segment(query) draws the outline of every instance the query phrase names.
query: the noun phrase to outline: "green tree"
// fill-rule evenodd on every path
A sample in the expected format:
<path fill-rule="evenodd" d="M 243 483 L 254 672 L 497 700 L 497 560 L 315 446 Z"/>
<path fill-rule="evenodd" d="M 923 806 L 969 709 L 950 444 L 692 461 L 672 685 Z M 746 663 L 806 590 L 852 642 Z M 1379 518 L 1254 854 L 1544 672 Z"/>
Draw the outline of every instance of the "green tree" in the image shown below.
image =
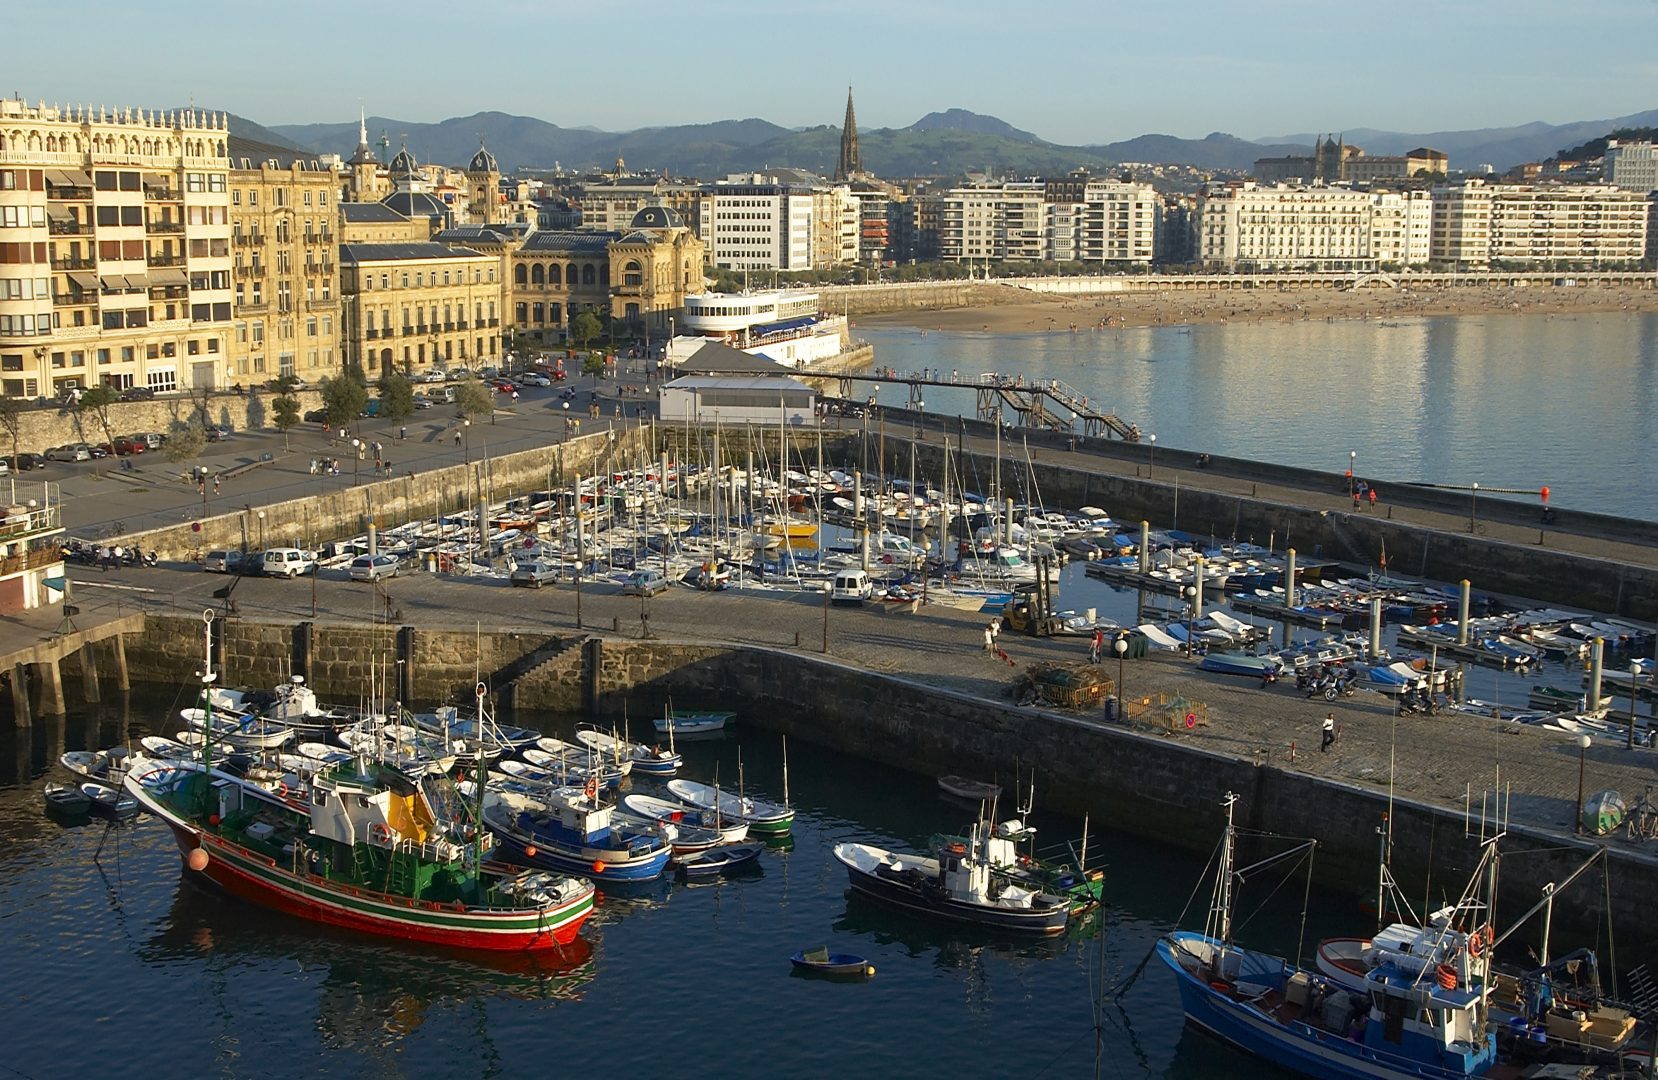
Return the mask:
<path fill-rule="evenodd" d="M 378 418 L 389 421 L 401 421 L 411 416 L 415 412 L 413 383 L 404 375 L 394 373 L 383 377 L 380 381 L 380 403 Z"/>
<path fill-rule="evenodd" d="M 580 373 L 593 376 L 595 387 L 599 378 L 605 373 L 606 365 L 603 354 L 596 352 L 590 352 L 583 360 Z"/>
<path fill-rule="evenodd" d="M 274 399 L 273 408 L 273 425 L 284 434 L 284 444 L 285 450 L 289 448 L 289 430 L 300 422 L 300 408 L 298 400 L 289 392 L 284 392 Z"/>
<path fill-rule="evenodd" d="M 90 411 L 103 431 L 105 443 L 110 445 L 113 453 L 113 434 L 111 420 L 112 407 L 120 400 L 120 394 L 108 383 L 102 383 L 83 392 L 80 396 L 77 408 Z"/>
<path fill-rule="evenodd" d="M 337 427 L 342 427 L 358 417 L 365 409 L 368 398 L 367 390 L 360 366 L 348 365 L 342 376 L 326 377 L 321 381 L 321 392 L 323 408 L 328 421 Z"/>
<path fill-rule="evenodd" d="M 493 412 L 493 391 L 476 378 L 467 378 L 455 383 L 456 397 L 455 403 L 460 416 L 467 418 Z"/>
<path fill-rule="evenodd" d="M 13 460 L 19 452 L 19 442 L 24 410 L 22 404 L 14 397 L 0 397 L 0 426 L 10 438 Z"/>
<path fill-rule="evenodd" d="M 583 310 L 571 320 L 569 332 L 571 340 L 580 348 L 584 348 L 603 334 L 603 325 L 597 314 L 590 310 Z"/>
<path fill-rule="evenodd" d="M 205 428 L 199 420 L 175 420 L 170 428 L 167 441 L 164 445 L 164 454 L 170 462 L 181 462 L 193 458 L 199 454 L 206 444 Z"/>

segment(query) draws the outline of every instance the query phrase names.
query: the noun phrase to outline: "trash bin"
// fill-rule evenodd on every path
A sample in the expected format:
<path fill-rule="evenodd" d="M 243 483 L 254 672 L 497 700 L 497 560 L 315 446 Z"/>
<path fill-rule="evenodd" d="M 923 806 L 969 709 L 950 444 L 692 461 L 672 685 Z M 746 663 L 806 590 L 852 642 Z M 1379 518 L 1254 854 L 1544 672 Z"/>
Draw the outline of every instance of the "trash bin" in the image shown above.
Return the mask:
<path fill-rule="evenodd" d="M 1114 695 L 1109 695 L 1105 698 L 1104 711 L 1104 720 L 1109 723 L 1116 722 L 1118 715 L 1118 698 Z"/>

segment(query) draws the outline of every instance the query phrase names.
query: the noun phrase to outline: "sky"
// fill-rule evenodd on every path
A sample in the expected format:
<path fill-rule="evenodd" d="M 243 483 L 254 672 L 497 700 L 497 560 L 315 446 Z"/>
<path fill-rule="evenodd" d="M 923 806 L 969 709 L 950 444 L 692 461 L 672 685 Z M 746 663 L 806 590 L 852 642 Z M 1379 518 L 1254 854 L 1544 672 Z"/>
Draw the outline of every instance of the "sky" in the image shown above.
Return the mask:
<path fill-rule="evenodd" d="M 359 112 L 424 123 L 491 110 L 616 131 L 756 116 L 785 126 L 840 125 L 847 85 L 853 86 L 860 129 L 906 126 L 931 111 L 957 107 L 991 115 L 1057 143 L 1097 144 L 1154 132 L 1194 138 L 1219 130 L 1246 138 L 1369 128 L 1416 133 L 1611 118 L 1658 107 L 1658 0 L 1397 0 L 1385 5 L 1326 0 L 1186 0 L 1178 2 L 923 0 L 792 0 L 786 2 L 624 0 L 467 3 L 287 0 L 278 4 L 81 0 L 69 7 L 37 0 L 11 0 L 0 52 L 0 93 L 51 102 L 224 108 L 263 125 L 348 121 Z"/>

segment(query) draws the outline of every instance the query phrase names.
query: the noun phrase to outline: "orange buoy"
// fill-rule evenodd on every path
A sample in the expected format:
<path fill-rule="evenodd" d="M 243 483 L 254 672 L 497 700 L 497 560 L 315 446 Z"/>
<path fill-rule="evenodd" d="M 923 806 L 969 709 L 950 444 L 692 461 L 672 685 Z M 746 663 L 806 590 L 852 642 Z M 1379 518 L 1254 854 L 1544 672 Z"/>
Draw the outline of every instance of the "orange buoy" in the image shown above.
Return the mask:
<path fill-rule="evenodd" d="M 198 847 L 190 852 L 186 859 L 186 864 L 192 871 L 201 872 L 209 865 L 210 857 L 207 851 Z"/>
<path fill-rule="evenodd" d="M 525 855 L 528 857 L 533 858 L 537 855 L 538 849 L 533 845 L 528 845 L 525 849 Z"/>
<path fill-rule="evenodd" d="M 592 871 L 596 874 L 603 874 L 605 867 L 604 861 L 596 859 L 591 866 Z"/>

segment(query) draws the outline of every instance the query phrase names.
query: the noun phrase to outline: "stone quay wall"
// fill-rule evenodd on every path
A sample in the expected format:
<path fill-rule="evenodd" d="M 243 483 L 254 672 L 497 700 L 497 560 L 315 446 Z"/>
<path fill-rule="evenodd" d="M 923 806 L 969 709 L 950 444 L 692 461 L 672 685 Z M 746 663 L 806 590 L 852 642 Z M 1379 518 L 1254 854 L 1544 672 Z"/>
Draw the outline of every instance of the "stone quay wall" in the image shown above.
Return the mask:
<path fill-rule="evenodd" d="M 144 401 L 120 402 L 110 405 L 110 423 L 114 437 L 141 432 L 169 433 L 175 426 L 206 418 L 207 422 L 225 425 L 235 431 L 273 427 L 275 393 L 265 389 L 254 389 L 243 395 L 219 391 L 208 394 L 171 394 Z M 94 410 L 53 404 L 27 408 L 19 414 L 18 451 L 39 453 L 54 446 L 78 442 L 101 444 L 108 440 Z M 302 390 L 293 394 L 300 405 L 300 414 L 321 406 L 319 390 Z M 8 435 L 3 452 L 12 453 Z M 181 462 L 177 469 L 181 474 L 189 467 Z"/>

